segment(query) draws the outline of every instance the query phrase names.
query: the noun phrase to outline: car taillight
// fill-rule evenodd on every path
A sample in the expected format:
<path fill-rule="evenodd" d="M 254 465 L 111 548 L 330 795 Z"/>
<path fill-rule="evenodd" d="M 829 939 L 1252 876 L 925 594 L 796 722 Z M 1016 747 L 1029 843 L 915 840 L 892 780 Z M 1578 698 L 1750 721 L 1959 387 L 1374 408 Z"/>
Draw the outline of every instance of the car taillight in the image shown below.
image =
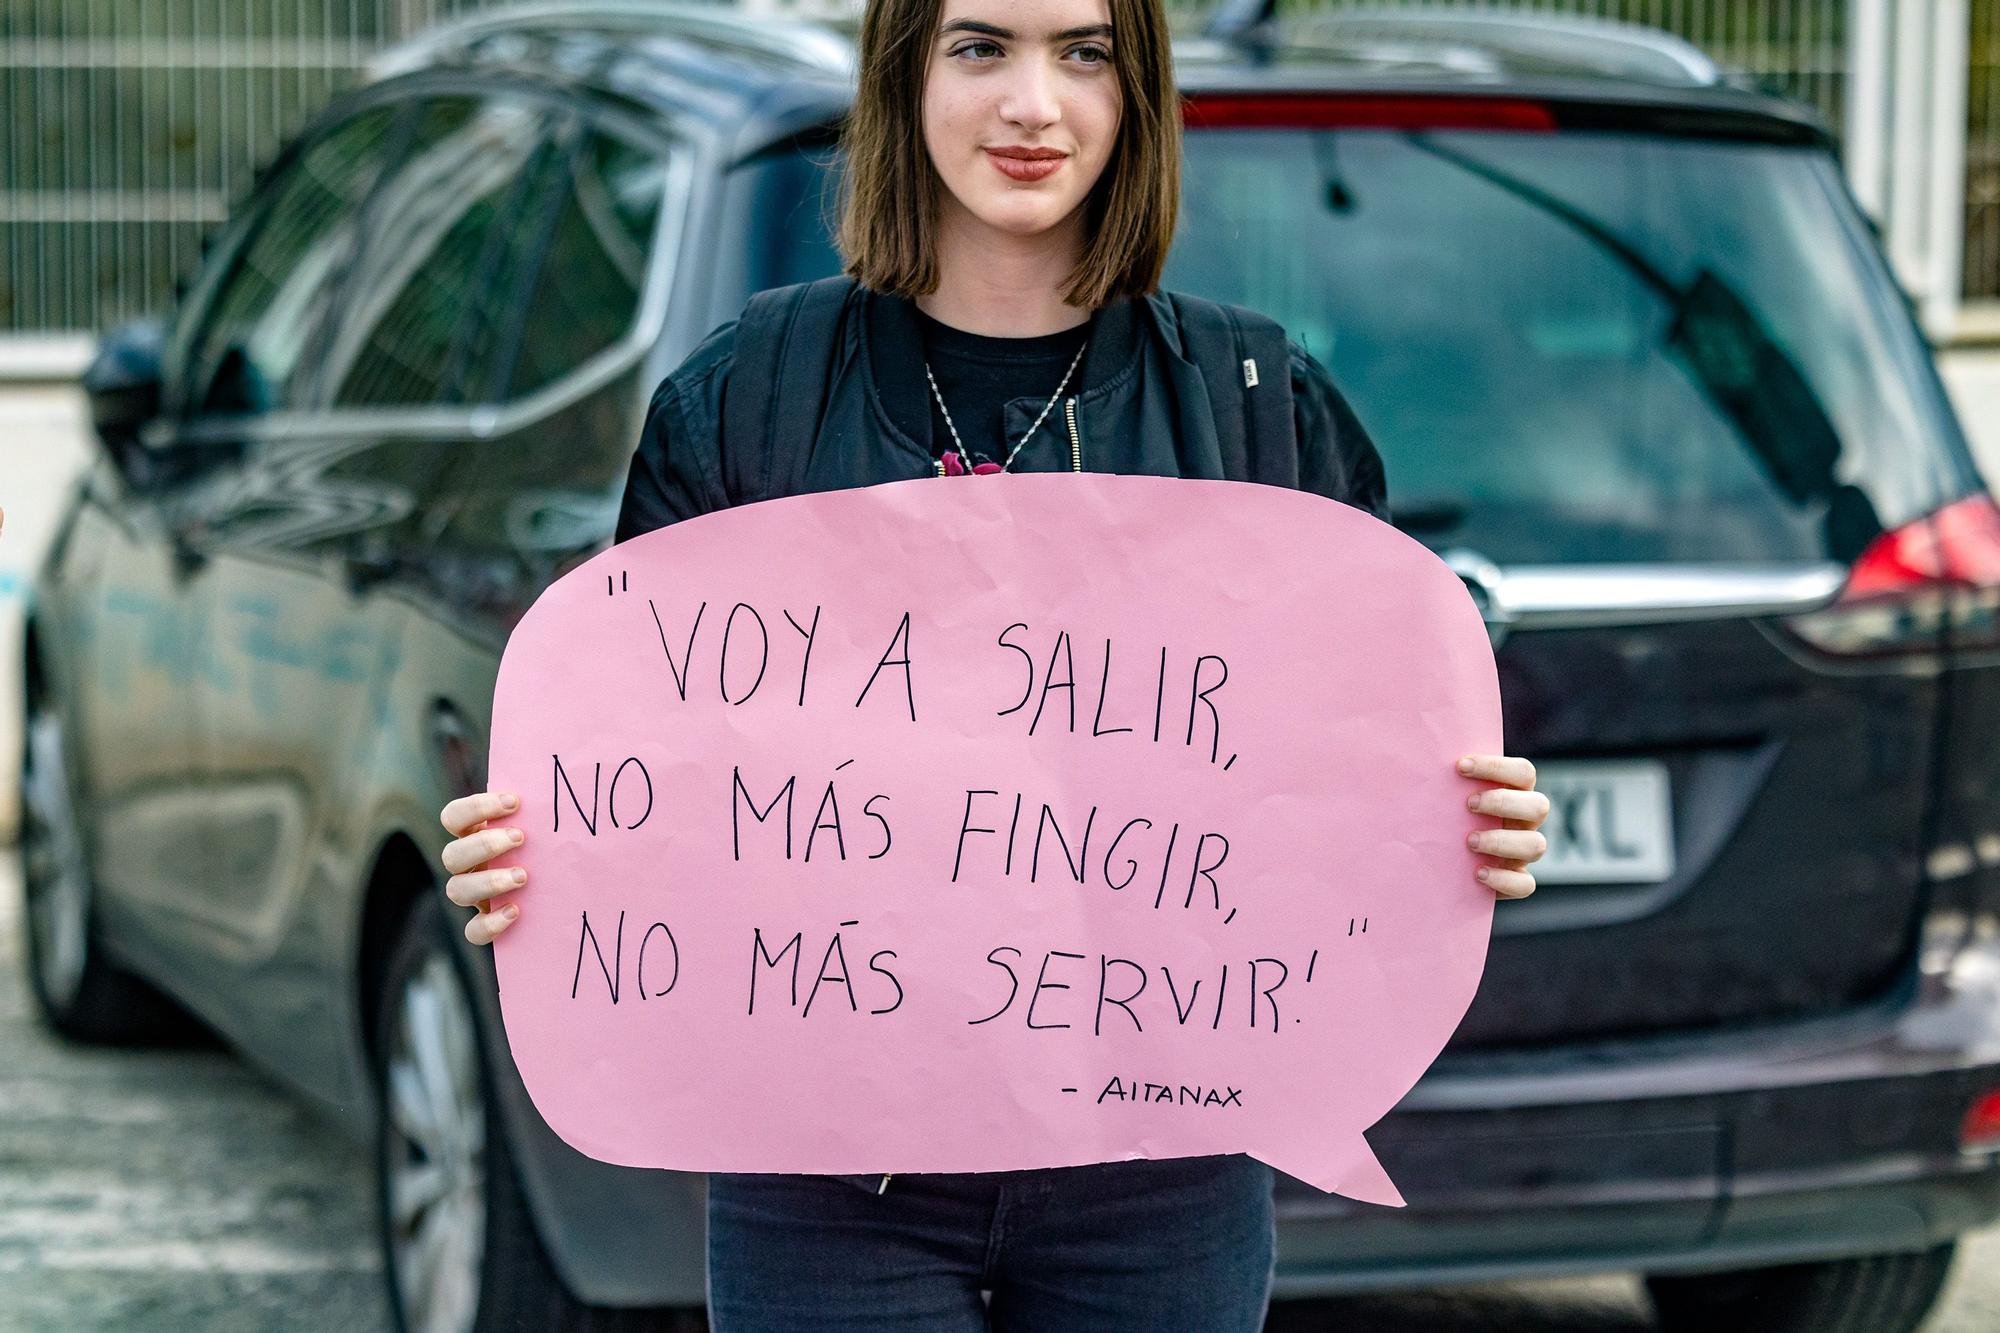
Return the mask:
<path fill-rule="evenodd" d="M 2000 1088 L 1977 1098 L 1969 1108 L 1962 1124 L 1960 1136 L 1961 1146 L 1968 1151 L 1976 1151 L 2000 1149 Z"/>
<path fill-rule="evenodd" d="M 1190 128 L 1239 128 L 1550 131 L 1556 128 L 1555 116 L 1547 104 L 1515 98 L 1480 96 L 1399 96 L 1289 93 L 1199 94 L 1184 102 L 1184 123 Z"/>
<path fill-rule="evenodd" d="M 1787 619 L 1788 626 L 1806 641 L 1827 652 L 1861 657 L 1933 652 L 1949 643 L 1955 649 L 2000 649 L 2000 506 L 1990 494 L 1980 493 L 1960 499 L 1931 514 L 1877 536 L 1858 557 L 1838 598 L 1826 608 Z"/>
<path fill-rule="evenodd" d="M 1990 495 L 1980 494 L 1964 498 L 1923 519 L 1879 536 L 1855 563 L 1846 591 L 1849 596 L 1903 589 L 1934 580 L 1982 586 L 2000 586 L 2000 507 Z"/>

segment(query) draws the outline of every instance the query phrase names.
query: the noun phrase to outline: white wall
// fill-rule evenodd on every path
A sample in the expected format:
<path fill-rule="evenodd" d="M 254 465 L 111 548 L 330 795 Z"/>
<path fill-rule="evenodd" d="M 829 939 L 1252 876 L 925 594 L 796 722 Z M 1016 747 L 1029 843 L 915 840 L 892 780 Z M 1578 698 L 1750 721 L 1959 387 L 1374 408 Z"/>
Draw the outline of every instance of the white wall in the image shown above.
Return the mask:
<path fill-rule="evenodd" d="M 0 529 L 0 843 L 11 842 L 17 830 L 21 684 L 20 677 L 22 616 L 28 584 L 52 534 L 56 517 L 91 447 L 85 402 L 74 388 L 10 385 L 0 388 L 0 507 L 5 509 L 4 529 Z"/>
<path fill-rule="evenodd" d="M 2000 347 L 1946 353 L 1940 357 L 1940 365 L 1960 417 L 1969 434 L 1988 487 L 2000 490 Z"/>

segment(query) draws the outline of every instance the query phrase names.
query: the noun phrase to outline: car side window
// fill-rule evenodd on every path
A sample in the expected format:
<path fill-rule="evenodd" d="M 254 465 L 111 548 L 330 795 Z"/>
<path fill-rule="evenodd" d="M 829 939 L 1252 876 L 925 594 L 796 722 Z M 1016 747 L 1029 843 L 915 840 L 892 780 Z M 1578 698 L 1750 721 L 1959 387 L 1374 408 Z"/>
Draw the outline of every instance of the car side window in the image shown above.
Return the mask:
<path fill-rule="evenodd" d="M 338 408 L 410 407 L 464 402 L 467 385 L 489 377 L 495 329 L 510 303 L 514 277 L 528 261 L 548 217 L 536 201 L 548 192 L 540 180 L 560 163 L 550 136 L 554 106 L 524 95 L 434 97 L 419 106 L 406 153 L 369 204 L 364 245 L 348 279 L 318 369 L 320 399 Z"/>
<path fill-rule="evenodd" d="M 517 351 L 492 382 L 492 399 L 514 399 L 546 387 L 625 338 L 635 325 L 666 187 L 669 154 L 660 148 L 642 146 L 595 125 L 586 128 L 570 152 L 559 191 L 550 201 L 553 219 L 544 254 L 519 308 L 524 322 Z"/>
<path fill-rule="evenodd" d="M 285 408 L 294 402 L 294 378 L 314 332 L 321 324 L 340 269 L 353 253 L 361 207 L 389 158 L 397 110 L 385 105 L 363 110 L 306 146 L 263 186 L 260 212 L 199 318 L 188 345 L 185 401 L 196 414 L 255 415 Z"/>

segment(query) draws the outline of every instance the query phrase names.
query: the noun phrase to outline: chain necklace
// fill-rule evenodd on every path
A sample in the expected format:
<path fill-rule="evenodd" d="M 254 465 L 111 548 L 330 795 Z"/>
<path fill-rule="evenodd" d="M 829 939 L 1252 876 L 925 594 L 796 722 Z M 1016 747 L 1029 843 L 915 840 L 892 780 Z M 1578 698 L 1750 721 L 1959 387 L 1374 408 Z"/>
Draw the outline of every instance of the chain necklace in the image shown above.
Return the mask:
<path fill-rule="evenodd" d="M 1077 351 L 1056 390 L 1028 430 L 1012 446 L 1000 464 L 986 463 L 973 464 L 961 440 L 926 360 L 925 371 L 934 397 L 952 436 L 955 450 L 942 456 L 938 462 L 939 475 L 987 474 L 1007 471 L 1023 446 L 1034 434 L 1062 394 L 1081 359 L 1088 341 L 1087 337 Z"/>

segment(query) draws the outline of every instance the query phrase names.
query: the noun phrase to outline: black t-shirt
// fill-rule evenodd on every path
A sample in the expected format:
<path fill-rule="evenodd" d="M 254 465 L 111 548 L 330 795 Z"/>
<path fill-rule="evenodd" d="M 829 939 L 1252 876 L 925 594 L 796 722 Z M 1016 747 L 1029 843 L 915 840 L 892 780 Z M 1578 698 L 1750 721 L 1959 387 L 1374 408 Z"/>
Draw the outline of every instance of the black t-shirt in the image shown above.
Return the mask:
<path fill-rule="evenodd" d="M 1023 337 L 997 337 L 968 333 L 945 324 L 918 310 L 926 359 L 957 432 L 973 462 L 1003 462 L 1020 434 L 1059 386 L 1095 320 L 1051 334 Z M 1055 403 L 1016 458 L 1012 471 L 1030 470 L 1057 452 L 1053 443 L 1066 438 L 1062 402 Z M 1034 398 L 1034 407 L 1012 438 L 1003 438 L 1004 408 L 1011 399 Z M 932 451 L 940 456 L 953 447 L 952 433 L 932 394 Z M 1068 397 L 1082 390 L 1080 364 L 1062 391 Z M 1058 451 L 1067 458 L 1066 444 Z"/>

